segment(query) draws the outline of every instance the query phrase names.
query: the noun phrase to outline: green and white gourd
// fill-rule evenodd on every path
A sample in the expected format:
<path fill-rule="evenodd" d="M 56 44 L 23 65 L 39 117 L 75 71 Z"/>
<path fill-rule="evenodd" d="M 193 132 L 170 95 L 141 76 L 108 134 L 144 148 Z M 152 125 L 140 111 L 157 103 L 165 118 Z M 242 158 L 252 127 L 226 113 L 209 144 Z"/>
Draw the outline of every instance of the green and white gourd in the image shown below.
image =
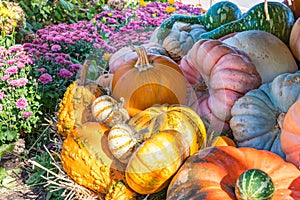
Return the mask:
<path fill-rule="evenodd" d="M 202 25 L 206 28 L 205 29 L 209 31 L 229 22 L 239 19 L 242 15 L 241 11 L 237 5 L 231 2 L 226 1 L 222 1 L 215 4 L 209 8 L 205 14 L 203 14 L 196 16 L 190 16 L 179 14 L 174 14 L 165 20 L 160 26 L 157 35 L 159 39 L 162 39 L 166 37 L 170 32 L 173 26 L 176 22 L 183 22 L 189 24 L 197 24 Z"/>
<path fill-rule="evenodd" d="M 280 39 L 287 44 L 289 40 L 290 33 L 293 26 L 295 20 L 291 9 L 284 4 L 279 2 L 268 2 L 268 9 L 270 20 L 267 20 L 264 6 L 264 2 L 257 4 L 250 8 L 247 12 L 242 15 L 242 17 L 234 21 L 226 23 L 211 31 L 204 33 L 199 36 L 198 40 L 203 39 L 218 39 L 231 33 L 244 31 L 249 30 L 260 30 L 268 32 L 276 36 Z"/>
<path fill-rule="evenodd" d="M 273 183 L 271 178 L 268 174 L 263 171 L 259 169 L 250 169 L 245 171 L 238 177 L 235 188 L 235 193 L 238 200 L 270 200 L 272 197 L 274 193 L 275 189 L 274 183 Z"/>

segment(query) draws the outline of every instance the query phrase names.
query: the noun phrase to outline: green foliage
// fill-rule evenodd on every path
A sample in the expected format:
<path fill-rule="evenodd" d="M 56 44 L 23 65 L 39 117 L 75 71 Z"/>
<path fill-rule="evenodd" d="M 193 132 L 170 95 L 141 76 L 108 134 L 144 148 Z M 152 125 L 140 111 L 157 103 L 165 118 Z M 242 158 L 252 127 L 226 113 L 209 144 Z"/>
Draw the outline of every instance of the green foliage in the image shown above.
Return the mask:
<path fill-rule="evenodd" d="M 34 32 L 37 30 L 49 25 L 64 23 L 68 24 L 76 22 L 80 20 L 90 20 L 96 14 L 100 12 L 103 4 L 104 4 L 104 0 L 95 0 L 91 1 L 85 0 L 16 0 L 14 1 L 20 3 L 26 14 L 27 28 Z"/>

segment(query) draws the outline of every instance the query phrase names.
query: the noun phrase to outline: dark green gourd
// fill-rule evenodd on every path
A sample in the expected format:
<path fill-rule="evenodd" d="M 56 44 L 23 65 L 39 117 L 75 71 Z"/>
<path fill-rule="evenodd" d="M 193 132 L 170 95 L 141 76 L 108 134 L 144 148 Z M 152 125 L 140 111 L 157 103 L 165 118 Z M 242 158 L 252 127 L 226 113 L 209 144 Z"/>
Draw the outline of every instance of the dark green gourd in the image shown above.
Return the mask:
<path fill-rule="evenodd" d="M 158 31 L 158 35 L 157 35 L 159 39 L 165 38 L 170 32 L 173 26 L 176 22 L 183 22 L 191 24 L 197 24 L 202 25 L 206 28 L 205 29 L 209 31 L 214 29 L 224 24 L 235 20 L 240 18 L 242 16 L 242 12 L 241 11 L 237 5 L 231 2 L 226 1 L 222 1 L 215 4 L 208 9 L 206 13 L 201 15 L 195 16 L 190 16 L 179 14 L 174 14 L 165 20 L 164 21 L 160 26 Z"/>
<path fill-rule="evenodd" d="M 218 39 L 222 37 L 231 33 L 244 31 L 249 30 L 259 30 L 271 33 L 279 38 L 287 44 L 289 40 L 290 33 L 295 20 L 291 9 L 282 3 L 278 2 L 268 2 L 268 9 L 270 20 L 267 20 L 264 8 L 264 2 L 256 4 L 245 13 L 243 15 L 240 19 L 227 23 L 211 31 L 204 33 L 199 36 L 198 40 L 203 39 Z"/>

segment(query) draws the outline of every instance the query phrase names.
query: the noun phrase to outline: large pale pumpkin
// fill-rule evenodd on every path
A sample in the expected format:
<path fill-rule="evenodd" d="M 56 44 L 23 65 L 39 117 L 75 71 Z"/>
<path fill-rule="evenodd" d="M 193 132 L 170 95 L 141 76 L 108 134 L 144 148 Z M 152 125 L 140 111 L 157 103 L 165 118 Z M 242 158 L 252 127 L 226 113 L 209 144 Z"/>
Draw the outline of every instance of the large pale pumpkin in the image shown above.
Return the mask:
<path fill-rule="evenodd" d="M 300 16 L 295 22 L 290 35 L 289 45 L 292 52 L 295 57 L 299 62 L 300 60 L 300 33 L 299 35 L 300 29 Z M 298 2 L 299 6 L 300 6 L 300 1 L 299 4 Z M 300 10 L 299 11 L 300 13 Z"/>
<path fill-rule="evenodd" d="M 191 49 L 195 42 L 196 38 L 198 38 L 202 33 L 206 32 L 206 30 L 203 25 L 193 24 L 188 24 L 180 22 L 174 24 L 170 32 L 166 37 L 162 39 L 158 39 L 157 34 L 159 27 L 154 31 L 150 39 L 151 42 L 155 42 L 161 44 L 163 48 L 167 49 L 166 50 L 169 54 L 172 59 L 176 61 L 180 61 L 184 55 L 186 55 L 189 50 Z"/>
<path fill-rule="evenodd" d="M 112 96 L 116 99 L 124 98 L 124 107 L 128 112 L 130 116 L 132 116 L 156 104 L 162 104 L 166 103 L 171 104 L 185 104 L 186 94 L 186 81 L 178 65 L 168 57 L 154 54 L 148 54 L 143 46 L 135 47 L 138 57 L 129 60 L 117 68 L 113 76 L 112 89 Z"/>
<path fill-rule="evenodd" d="M 228 122 L 231 116 L 230 112 L 231 108 L 235 101 L 247 92 L 260 86 L 261 84 L 261 78 L 250 58 L 249 58 L 247 54 L 218 40 L 201 40 L 196 43 L 188 53 L 182 60 L 180 66 L 185 76 L 194 89 L 199 103 L 194 108 L 206 124 L 207 128 L 211 131 L 220 132 L 224 132 L 229 131 L 229 127 Z"/>
<path fill-rule="evenodd" d="M 300 169 L 300 99 L 298 99 L 289 109 L 286 114 L 284 118 L 283 123 L 282 132 L 280 138 L 281 148 L 282 146 L 283 151 L 286 155 L 286 160 L 293 163 L 294 164 Z"/>
<path fill-rule="evenodd" d="M 64 140 L 61 155 L 62 166 L 65 172 L 75 181 L 79 184 L 103 194 L 112 193 L 107 196 L 114 196 L 114 192 L 121 189 L 122 193 L 118 192 L 118 196 L 122 199 L 132 199 L 136 194 L 124 184 L 119 184 L 120 181 L 125 183 L 124 169 L 126 168 L 122 164 L 115 160 L 108 148 L 107 139 L 107 133 L 110 128 L 95 122 L 88 122 L 77 128 L 68 134 L 67 138 Z"/>
<path fill-rule="evenodd" d="M 300 97 L 300 71 L 292 74 L 286 73 L 278 76 L 271 82 L 263 84 L 257 89 L 250 91 L 247 93 L 237 101 L 236 101 L 231 110 L 232 117 L 230 121 L 230 126 L 232 130 L 232 133 L 236 142 L 238 147 L 251 147 L 259 149 L 269 150 L 285 158 L 285 154 L 282 150 L 280 142 L 281 127 L 280 125 L 284 115 L 288 110 Z"/>
<path fill-rule="evenodd" d="M 86 61 L 84 64 L 82 69 L 79 75 L 80 79 L 78 79 L 71 84 L 67 89 L 61 102 L 60 101 L 59 110 L 57 114 L 58 118 L 57 129 L 58 127 L 58 133 L 62 135 L 62 136 L 66 136 L 76 128 L 86 122 L 96 121 L 92 114 L 92 112 L 90 108 L 92 103 L 97 97 L 106 93 L 105 91 L 99 88 L 97 84 L 91 82 L 87 83 L 86 79 L 86 75 L 88 70 L 89 65 L 89 61 Z"/>
<path fill-rule="evenodd" d="M 300 199 L 300 171 L 293 164 L 286 162 L 279 156 L 271 152 L 264 150 L 259 150 L 252 148 L 238 148 L 230 146 L 219 146 L 217 147 L 211 147 L 200 150 L 199 152 L 188 158 L 173 178 L 168 188 L 167 195 L 167 200 L 189 199 L 190 200 L 214 200 L 218 199 L 227 200 L 232 200 L 236 199 L 235 192 L 235 187 L 238 177 L 245 171 L 249 169 L 260 169 L 269 175 L 274 183 L 275 189 L 272 199 L 277 200 L 282 199 Z"/>
<path fill-rule="evenodd" d="M 265 31 L 255 30 L 246 31 L 240 32 L 222 41 L 227 44 L 235 47 L 246 52 L 249 56 L 254 64 L 262 79 L 262 83 L 270 82 L 277 76 L 283 73 L 293 73 L 297 71 L 298 67 L 294 58 L 290 50 L 287 45 L 274 35 Z M 299 31 L 297 34 L 299 35 Z"/>

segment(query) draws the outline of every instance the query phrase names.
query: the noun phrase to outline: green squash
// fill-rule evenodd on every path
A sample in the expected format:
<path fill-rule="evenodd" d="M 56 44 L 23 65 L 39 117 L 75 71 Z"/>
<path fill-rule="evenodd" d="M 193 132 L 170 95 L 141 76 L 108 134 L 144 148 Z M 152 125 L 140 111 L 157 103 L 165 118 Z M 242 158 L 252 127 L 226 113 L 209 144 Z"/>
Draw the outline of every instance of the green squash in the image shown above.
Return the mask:
<path fill-rule="evenodd" d="M 271 178 L 268 174 L 263 171 L 259 169 L 250 169 L 245 171 L 238 177 L 235 188 L 235 193 L 238 200 L 270 200 L 274 194 L 275 188 L 274 184 Z"/>
<path fill-rule="evenodd" d="M 234 139 L 236 142 L 238 147 L 250 147 L 258 149 L 268 150 L 279 155 L 285 159 L 285 155 L 282 150 L 280 143 L 281 126 L 285 114 L 288 110 L 300 97 L 300 71 L 296 71 L 298 72 L 281 74 L 271 81 L 262 85 L 257 89 L 251 90 L 235 102 L 231 110 L 230 128 L 231 128 Z"/>

